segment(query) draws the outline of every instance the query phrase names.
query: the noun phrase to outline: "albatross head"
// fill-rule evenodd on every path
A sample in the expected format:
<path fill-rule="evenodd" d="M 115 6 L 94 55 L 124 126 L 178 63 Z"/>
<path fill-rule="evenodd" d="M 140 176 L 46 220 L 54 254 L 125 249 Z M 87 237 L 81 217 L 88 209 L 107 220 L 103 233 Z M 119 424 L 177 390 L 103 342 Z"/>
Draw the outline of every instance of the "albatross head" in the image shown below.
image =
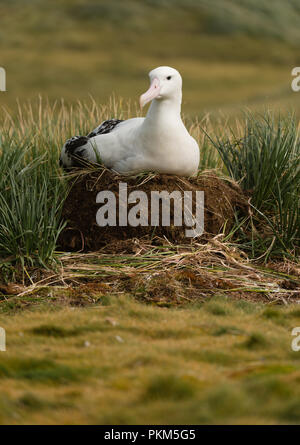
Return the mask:
<path fill-rule="evenodd" d="M 149 73 L 150 83 L 150 87 L 145 93 L 140 96 L 140 105 L 142 109 L 146 104 L 154 99 L 159 100 L 171 99 L 179 101 L 181 104 L 181 99 L 182 79 L 180 73 L 176 69 L 166 66 L 156 68 Z"/>

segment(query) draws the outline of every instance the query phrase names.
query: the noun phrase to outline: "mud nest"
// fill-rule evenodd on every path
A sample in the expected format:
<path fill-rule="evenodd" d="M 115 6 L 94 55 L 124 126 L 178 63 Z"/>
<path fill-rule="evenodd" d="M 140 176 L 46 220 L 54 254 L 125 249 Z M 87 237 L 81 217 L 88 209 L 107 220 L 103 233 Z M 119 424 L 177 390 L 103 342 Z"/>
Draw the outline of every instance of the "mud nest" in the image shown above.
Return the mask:
<path fill-rule="evenodd" d="M 192 192 L 193 204 L 192 209 L 194 216 L 196 212 L 196 191 L 204 191 L 204 233 L 197 241 L 204 240 L 221 232 L 228 232 L 235 222 L 235 212 L 242 213 L 247 213 L 247 197 L 236 184 L 222 179 L 213 173 L 203 174 L 195 178 L 186 178 L 169 175 L 152 174 L 147 176 L 141 175 L 134 177 L 121 177 L 108 170 L 104 170 L 99 173 L 95 171 L 79 175 L 71 179 L 71 188 L 63 207 L 62 217 L 67 221 L 67 225 L 60 235 L 58 242 L 60 248 L 67 251 L 95 251 L 107 248 L 112 252 L 123 251 L 129 240 L 143 238 L 156 244 L 163 238 L 177 244 L 187 244 L 193 242 L 193 238 L 186 237 L 186 226 L 174 226 L 174 207 L 171 200 L 170 225 L 166 226 L 162 225 L 161 211 L 162 205 L 159 209 L 160 216 L 158 225 L 139 226 L 135 227 L 129 225 L 122 227 L 118 226 L 119 216 L 119 183 L 127 183 L 127 194 L 137 190 L 145 192 L 149 203 L 151 203 L 151 191 L 166 191 L 170 193 L 174 191 L 180 191 L 183 197 L 183 191 Z M 116 213 L 117 227 L 107 226 L 101 227 L 97 224 L 96 217 L 97 212 L 101 205 L 96 203 L 96 195 L 102 191 L 112 191 L 116 199 Z M 147 209 L 149 220 L 151 220 L 150 210 L 152 206 L 148 205 Z M 129 210 L 137 204 L 128 204 Z M 183 206 L 182 217 L 184 222 L 184 207 Z"/>

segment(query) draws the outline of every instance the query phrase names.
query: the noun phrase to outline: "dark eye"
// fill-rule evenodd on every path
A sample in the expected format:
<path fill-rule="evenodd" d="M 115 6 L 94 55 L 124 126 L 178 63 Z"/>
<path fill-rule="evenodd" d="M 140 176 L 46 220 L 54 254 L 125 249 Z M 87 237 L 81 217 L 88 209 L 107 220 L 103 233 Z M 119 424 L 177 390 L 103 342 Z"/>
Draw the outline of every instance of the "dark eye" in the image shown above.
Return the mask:
<path fill-rule="evenodd" d="M 166 80 L 167 78 L 167 80 L 171 80 L 172 76 L 167 76 Z"/>

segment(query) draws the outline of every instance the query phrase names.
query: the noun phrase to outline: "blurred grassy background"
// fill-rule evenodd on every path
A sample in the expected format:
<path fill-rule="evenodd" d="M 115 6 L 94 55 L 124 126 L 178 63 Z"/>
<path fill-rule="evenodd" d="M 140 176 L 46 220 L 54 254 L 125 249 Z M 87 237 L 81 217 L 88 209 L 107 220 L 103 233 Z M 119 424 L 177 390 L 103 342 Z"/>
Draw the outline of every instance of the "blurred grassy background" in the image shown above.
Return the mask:
<path fill-rule="evenodd" d="M 257 110 L 267 107 L 284 109 L 295 108 L 299 102 L 300 95 L 291 90 L 291 69 L 300 65 L 300 5 L 298 0 L 176 0 L 113 0 L 109 2 L 102 0 L 0 0 L 0 65 L 7 70 L 7 92 L 0 94 L 0 103 L 11 109 L 15 108 L 16 97 L 22 102 L 41 94 L 55 100 L 64 97 L 67 102 L 87 99 L 90 94 L 99 102 L 105 102 L 113 92 L 127 99 L 136 100 L 148 85 L 147 72 L 158 65 L 171 65 L 180 70 L 184 79 L 183 112 L 193 117 L 220 110 L 229 115 L 236 115 L 244 105 Z"/>

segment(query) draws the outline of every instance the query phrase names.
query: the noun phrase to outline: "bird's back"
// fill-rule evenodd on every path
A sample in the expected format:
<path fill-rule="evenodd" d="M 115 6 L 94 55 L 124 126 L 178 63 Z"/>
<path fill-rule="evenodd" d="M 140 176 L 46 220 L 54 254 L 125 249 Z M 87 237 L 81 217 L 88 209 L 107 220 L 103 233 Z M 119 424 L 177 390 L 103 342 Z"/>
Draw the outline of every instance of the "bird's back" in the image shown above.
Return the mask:
<path fill-rule="evenodd" d="M 139 129 L 145 118 L 133 118 L 121 122 L 109 133 L 105 134 L 101 134 L 91 138 L 91 143 L 99 153 L 102 161 L 107 167 L 115 169 L 115 164 L 120 161 L 123 161 L 134 155 L 139 156 L 140 150 L 138 139 L 138 135 Z"/>

